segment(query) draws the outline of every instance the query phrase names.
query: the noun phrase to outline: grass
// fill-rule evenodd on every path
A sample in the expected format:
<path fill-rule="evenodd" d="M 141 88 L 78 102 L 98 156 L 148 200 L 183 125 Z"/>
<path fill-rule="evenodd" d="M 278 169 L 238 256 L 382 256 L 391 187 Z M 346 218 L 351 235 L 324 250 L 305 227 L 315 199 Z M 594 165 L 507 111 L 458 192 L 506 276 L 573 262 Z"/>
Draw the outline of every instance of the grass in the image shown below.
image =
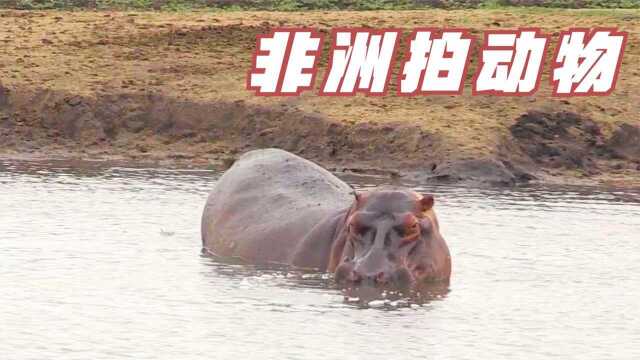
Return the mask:
<path fill-rule="evenodd" d="M 417 1 L 413 0 L 266 0 L 0 0 L 0 8 L 7 8 L 29 10 L 60 9 L 60 10 L 79 9 L 126 10 L 157 10 L 180 11 L 198 9 L 205 9 L 237 11 L 256 10 L 279 11 L 332 10 L 356 10 L 360 11 L 381 10 L 413 10 L 433 8 L 456 9 L 504 9 L 510 7 L 576 8 L 586 8 L 590 9 L 603 8 L 607 9 L 620 8 L 640 8 L 640 0 L 464 0 L 460 1 L 448 0 Z"/>

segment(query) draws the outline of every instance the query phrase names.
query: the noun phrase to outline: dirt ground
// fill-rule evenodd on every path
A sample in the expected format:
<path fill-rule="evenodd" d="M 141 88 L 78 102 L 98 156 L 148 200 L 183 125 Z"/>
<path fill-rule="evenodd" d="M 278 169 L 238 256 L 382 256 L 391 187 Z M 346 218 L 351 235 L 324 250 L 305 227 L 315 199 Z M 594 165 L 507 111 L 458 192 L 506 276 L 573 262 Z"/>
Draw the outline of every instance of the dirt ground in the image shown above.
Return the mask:
<path fill-rule="evenodd" d="M 0 155 L 5 158 L 39 157 L 122 158 L 149 161 L 181 161 L 200 166 L 227 164 L 245 150 L 274 146 L 292 151 L 332 168 L 406 176 L 423 180 L 443 181 L 480 180 L 507 184 L 527 181 L 595 183 L 640 186 L 640 146 L 635 132 L 640 124 L 640 10 L 509 9 L 505 10 L 454 10 L 278 13 L 272 12 L 41 12 L 0 11 Z M 630 33 L 616 90 L 608 97 L 551 98 L 548 71 L 543 74 L 541 89 L 531 97 L 471 96 L 470 85 L 478 55 L 476 47 L 463 96 L 374 97 L 358 96 L 350 98 L 319 97 L 312 91 L 295 98 L 257 97 L 245 89 L 245 80 L 257 34 L 268 32 L 273 26 L 310 26 L 325 32 L 336 26 L 398 27 L 407 30 L 420 26 L 469 28 L 480 42 L 484 30 L 537 26 L 553 37 L 549 52 L 555 49 L 558 31 L 572 27 L 615 26 Z M 328 61 L 325 48 L 318 80 Z M 390 90 L 395 90 L 395 69 Z"/>

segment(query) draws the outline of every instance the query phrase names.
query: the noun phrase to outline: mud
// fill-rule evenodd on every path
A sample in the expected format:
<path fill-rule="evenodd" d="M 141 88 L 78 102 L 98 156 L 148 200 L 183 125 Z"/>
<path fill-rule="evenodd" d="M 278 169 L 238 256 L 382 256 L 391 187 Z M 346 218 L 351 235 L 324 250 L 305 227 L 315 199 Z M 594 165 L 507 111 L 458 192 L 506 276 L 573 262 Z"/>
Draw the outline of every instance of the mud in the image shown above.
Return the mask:
<path fill-rule="evenodd" d="M 614 133 L 607 143 L 608 150 L 617 158 L 631 160 L 640 163 L 640 122 L 634 124 L 622 124 Z"/>
<path fill-rule="evenodd" d="M 478 183 L 479 182 L 494 185 L 503 185 L 510 186 L 536 179 L 534 175 L 522 169 L 514 167 L 508 160 L 491 158 L 474 159 L 454 161 L 448 161 L 436 167 L 432 168 L 422 180 L 426 182 L 451 183 L 456 183 L 463 182 L 467 183 L 472 182 Z"/>
<path fill-rule="evenodd" d="M 3 88 L 4 98 L 0 108 L 3 115 L 0 137 L 0 147 L 36 153 L 57 146 L 79 153 L 130 156 L 136 159 L 193 159 L 205 162 L 220 162 L 224 166 L 237 154 L 255 148 L 278 147 L 336 168 L 368 173 L 393 174 L 396 168 L 406 168 L 418 163 L 436 163 L 443 160 L 439 155 L 440 142 L 437 137 L 422 130 L 419 126 L 402 123 L 377 124 L 372 122 L 348 124 L 332 121 L 321 115 L 281 106 L 277 108 L 247 104 L 243 101 L 227 102 L 194 102 L 153 94 L 144 95 L 132 94 L 105 95 L 98 98 L 86 97 L 43 90 L 16 92 Z"/>
<path fill-rule="evenodd" d="M 518 151 L 512 154 L 513 159 L 524 167 L 535 168 L 538 173 L 557 170 L 563 171 L 575 171 L 582 177 L 627 173 L 634 177 L 640 176 L 640 142 L 640 126 L 627 123 L 623 123 L 617 126 L 611 136 L 607 137 L 602 127 L 592 119 L 575 113 L 563 111 L 553 113 L 538 111 L 529 111 L 518 118 L 510 128 L 511 138 L 511 147 Z"/>
<path fill-rule="evenodd" d="M 242 152 L 257 148 L 277 147 L 311 159 L 333 170 L 412 179 L 427 182 L 466 182 L 508 185 L 570 177 L 578 179 L 588 178 L 596 182 L 608 181 L 607 174 L 620 174 L 628 184 L 636 184 L 639 163 L 637 139 L 640 133 L 638 126 L 624 123 L 607 138 L 597 123 L 574 113 L 530 111 L 516 119 L 494 155 L 458 158 L 449 155 L 455 151 L 455 145 L 409 121 L 379 123 L 334 121 L 323 115 L 304 111 L 285 104 L 276 107 L 249 104 L 244 101 L 222 102 L 188 101 L 154 93 L 144 94 L 125 93 L 88 97 L 43 89 L 17 90 L 0 87 L 0 147 L 5 157 L 14 154 L 31 154 L 35 156 L 110 159 L 118 158 L 152 162 L 165 161 L 186 162 L 198 166 L 227 167 Z"/>
<path fill-rule="evenodd" d="M 547 167 L 562 167 L 571 169 L 580 168 L 587 169 L 593 165 L 594 157 L 603 156 L 606 152 L 604 145 L 605 140 L 598 125 L 591 120 L 569 112 L 547 113 L 532 111 L 521 116 L 510 128 L 511 133 L 523 151 L 527 154 L 537 163 Z"/>

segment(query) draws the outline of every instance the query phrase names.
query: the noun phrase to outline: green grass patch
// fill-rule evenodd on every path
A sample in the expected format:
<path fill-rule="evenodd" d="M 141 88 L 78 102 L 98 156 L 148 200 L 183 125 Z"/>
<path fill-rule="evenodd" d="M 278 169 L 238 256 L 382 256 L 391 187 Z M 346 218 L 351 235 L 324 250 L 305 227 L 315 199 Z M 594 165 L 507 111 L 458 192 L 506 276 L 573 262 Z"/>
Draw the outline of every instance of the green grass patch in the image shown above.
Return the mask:
<path fill-rule="evenodd" d="M 463 0 L 459 1 L 451 0 L 303 0 L 0 0 L 0 8 L 7 8 L 33 10 L 38 9 L 129 9 L 169 10 L 173 11 L 194 9 L 239 10 L 303 11 L 308 10 L 404 10 L 434 8 L 457 9 L 471 9 L 475 8 L 492 9 L 497 9 L 518 7 L 565 8 L 592 8 L 596 9 L 633 8 L 640 8 L 640 0 Z"/>

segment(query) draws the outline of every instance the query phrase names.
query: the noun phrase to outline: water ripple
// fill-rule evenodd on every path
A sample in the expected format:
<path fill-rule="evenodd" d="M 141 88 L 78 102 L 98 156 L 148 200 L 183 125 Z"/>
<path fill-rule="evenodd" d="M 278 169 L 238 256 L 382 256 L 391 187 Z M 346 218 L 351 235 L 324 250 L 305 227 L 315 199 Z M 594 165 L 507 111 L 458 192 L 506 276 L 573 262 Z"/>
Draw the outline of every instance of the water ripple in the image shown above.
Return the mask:
<path fill-rule="evenodd" d="M 434 292 L 428 300 L 421 303 L 392 294 L 368 301 L 363 294 L 348 294 L 334 289 L 331 276 L 277 267 L 263 267 L 216 261 L 200 254 L 199 222 L 203 204 L 217 174 L 211 171 L 139 168 L 92 163 L 40 162 L 4 162 L 0 162 L 0 353 L 3 359 L 63 358 L 68 359 L 148 358 L 187 359 L 309 359 L 322 358 L 369 359 L 410 358 L 483 359 L 613 358 L 618 359 L 640 359 L 640 311 L 636 303 L 640 295 L 640 240 L 640 196 L 639 191 L 593 187 L 530 187 L 502 189 L 412 185 L 418 191 L 434 193 L 443 233 L 451 248 L 455 270 L 450 288 Z M 378 185 L 386 180 L 340 175 L 360 189 Z"/>

